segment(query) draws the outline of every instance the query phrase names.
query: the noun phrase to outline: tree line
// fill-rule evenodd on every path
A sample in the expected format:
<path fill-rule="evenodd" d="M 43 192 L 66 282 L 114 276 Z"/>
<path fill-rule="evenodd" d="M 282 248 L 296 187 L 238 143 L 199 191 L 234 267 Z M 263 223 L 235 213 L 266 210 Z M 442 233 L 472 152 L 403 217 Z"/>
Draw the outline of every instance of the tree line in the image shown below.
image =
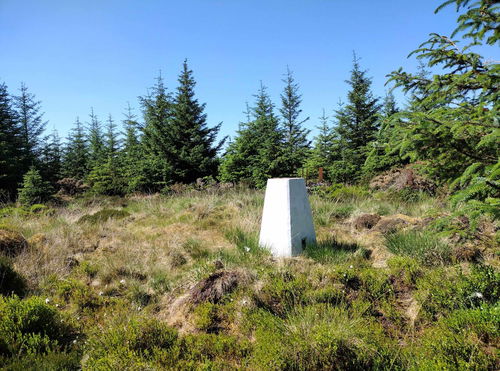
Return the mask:
<path fill-rule="evenodd" d="M 499 185 L 499 135 L 498 109 L 499 65 L 472 51 L 473 45 L 498 45 L 498 6 L 492 0 L 482 0 L 472 4 L 467 0 L 448 0 L 435 11 L 454 3 L 460 13 L 457 28 L 451 37 L 434 34 L 413 53 L 421 63 L 416 73 L 408 73 L 401 68 L 388 75 L 388 83 L 406 93 L 406 102 L 399 108 L 390 90 L 382 99 L 371 92 L 371 79 L 355 54 L 347 83 L 349 87 L 345 102 L 339 104 L 329 118 L 324 111 L 318 122 L 318 135 L 310 141 L 310 131 L 303 126 L 310 119 L 302 116 L 300 88 L 291 70 L 286 68 L 279 107 L 274 104 L 262 82 L 235 135 L 223 150 L 226 139 L 216 140 L 221 124 L 209 127 L 203 104 L 196 99 L 193 73 L 185 60 L 174 92 L 168 92 L 161 75 L 146 95 L 139 98 L 142 115 L 140 120 L 128 106 L 122 121 L 123 132 L 119 133 L 115 119 L 110 116 L 103 122 L 92 111 L 84 123 L 78 117 L 64 144 L 55 132 L 43 137 L 45 125 L 39 103 L 23 84 L 18 96 L 10 96 L 4 83 L 0 87 L 0 187 L 5 197 L 14 197 L 26 173 L 42 188 L 53 189 L 62 178 L 71 178 L 84 181 L 92 192 L 109 195 L 136 192 L 157 192 L 175 183 L 191 183 L 200 178 L 210 177 L 223 182 L 243 182 L 261 188 L 269 177 L 296 176 L 302 168 L 314 175 L 321 166 L 330 182 L 353 184 L 364 182 L 377 173 L 396 167 L 418 162 L 423 172 L 440 184 L 447 184 L 455 194 L 457 202 L 472 201 L 489 210 L 498 209 Z M 458 35 L 470 43 L 460 49 L 453 38 Z M 441 73 L 429 72 L 439 66 Z"/>

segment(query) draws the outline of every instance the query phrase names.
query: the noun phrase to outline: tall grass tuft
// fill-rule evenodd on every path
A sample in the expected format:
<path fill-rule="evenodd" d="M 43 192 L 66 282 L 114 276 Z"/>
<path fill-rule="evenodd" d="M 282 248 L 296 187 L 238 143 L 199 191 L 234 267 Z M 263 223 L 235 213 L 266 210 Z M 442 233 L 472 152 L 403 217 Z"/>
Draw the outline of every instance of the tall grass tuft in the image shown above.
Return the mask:
<path fill-rule="evenodd" d="M 407 256 L 415 258 L 421 263 L 428 266 L 432 266 L 445 265 L 451 263 L 451 251 L 449 246 L 429 231 L 399 231 L 386 236 L 386 245 L 389 251 L 397 255 Z"/>

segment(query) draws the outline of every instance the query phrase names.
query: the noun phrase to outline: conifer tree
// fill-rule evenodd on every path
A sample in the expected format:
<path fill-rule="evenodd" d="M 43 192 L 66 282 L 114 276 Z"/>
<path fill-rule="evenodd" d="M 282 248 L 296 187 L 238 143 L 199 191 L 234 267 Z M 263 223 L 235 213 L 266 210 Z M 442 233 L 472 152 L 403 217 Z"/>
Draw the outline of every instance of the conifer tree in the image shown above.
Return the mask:
<path fill-rule="evenodd" d="M 63 174 L 65 177 L 69 177 L 81 180 L 85 179 L 88 172 L 89 160 L 87 141 L 83 126 L 78 117 L 77 118 L 73 128 L 68 136 L 66 145 L 64 150 L 63 161 Z"/>
<path fill-rule="evenodd" d="M 261 85 L 257 96 L 255 105 L 252 109 L 253 120 L 246 124 L 242 124 L 234 141 L 230 144 L 222 162 L 221 169 L 221 180 L 226 181 L 236 182 L 244 180 L 248 181 L 253 185 L 259 187 L 264 187 L 268 178 L 273 177 L 283 176 L 283 133 L 279 126 L 279 121 L 274 112 L 274 106 L 268 94 L 265 86 Z"/>
<path fill-rule="evenodd" d="M 54 129 L 51 134 L 47 136 L 44 140 L 44 146 L 43 146 L 40 164 L 41 170 L 41 174 L 43 178 L 50 182 L 53 187 L 60 178 L 61 180 L 62 172 L 62 148 L 60 138 L 58 132 Z"/>
<path fill-rule="evenodd" d="M 111 195 L 123 195 L 125 188 L 125 181 L 123 175 L 123 170 L 119 159 L 119 150 L 120 144 L 117 131 L 116 130 L 116 125 L 111 115 L 110 114 L 107 121 L 104 148 L 104 157 L 103 161 L 95 165 L 92 169 L 88 177 L 88 180 L 93 192 L 100 194 Z"/>
<path fill-rule="evenodd" d="M 88 139 L 89 161 L 89 166 L 92 167 L 98 166 L 100 164 L 105 160 L 106 156 L 105 151 L 105 147 L 103 135 L 101 124 L 97 116 L 94 112 L 93 107 L 91 107 L 90 120 L 88 124 Z"/>
<path fill-rule="evenodd" d="M 196 98 L 194 89 L 196 84 L 192 72 L 189 68 L 185 59 L 178 81 L 179 83 L 172 108 L 172 120 L 169 130 L 169 144 L 167 152 L 168 158 L 173 170 L 173 179 L 178 182 L 189 183 L 203 177 L 216 175 L 218 164 L 217 154 L 224 142 L 225 138 L 216 144 L 216 138 L 222 124 L 209 128 L 206 123 L 205 104 L 200 104 Z"/>
<path fill-rule="evenodd" d="M 136 119 L 129 104 L 124 115 L 123 126 L 125 129 L 124 137 L 125 135 L 123 151 L 121 153 L 121 161 L 123 168 L 123 174 L 126 181 L 125 192 L 141 191 L 147 182 L 144 175 L 144 151 L 139 138 L 139 124 Z"/>
<path fill-rule="evenodd" d="M 18 202 L 24 206 L 28 206 L 39 203 L 42 203 L 48 200 L 53 191 L 53 189 L 49 182 L 45 181 L 40 174 L 40 173 L 36 168 L 32 167 L 24 176 L 22 186 L 19 190 Z"/>
<path fill-rule="evenodd" d="M 142 129 L 141 144 L 144 149 L 144 177 L 148 181 L 143 185 L 145 191 L 156 191 L 161 189 L 172 181 L 172 166 L 169 160 L 169 155 L 171 151 L 170 147 L 172 143 L 169 132 L 171 127 L 172 115 L 172 99 L 165 86 L 161 74 L 157 79 L 156 83 L 147 95 L 139 98 L 142 107 L 144 119 L 144 125 Z"/>
<path fill-rule="evenodd" d="M 310 131 L 301 126 L 310 118 L 300 119 L 301 110 L 300 106 L 302 99 L 299 93 L 299 86 L 295 81 L 292 73 L 288 67 L 285 79 L 281 80 L 286 84 L 281 95 L 281 101 L 282 105 L 280 110 L 284 135 L 283 158 L 283 174 L 290 176 L 295 176 L 298 170 L 304 163 L 309 151 L 311 142 L 307 138 Z"/>
<path fill-rule="evenodd" d="M 402 68 L 391 73 L 389 80 L 409 94 L 419 93 L 422 97 L 410 107 L 398 114 L 399 122 L 402 129 L 402 151 L 413 161 L 418 160 L 426 164 L 425 171 L 441 183 L 451 182 L 455 190 L 459 191 L 456 200 L 482 212 L 490 212 L 499 218 L 500 200 L 500 148 L 498 144 L 500 139 L 499 122 L 499 64 L 487 62 L 482 56 L 470 50 L 471 47 L 487 43 L 483 46 L 497 46 L 500 39 L 500 30 L 498 26 L 498 5 L 496 1 L 482 0 L 472 2 L 468 0 L 447 0 L 435 12 L 448 5 L 455 4 L 458 11 L 467 8 L 458 18 L 458 25 L 451 37 L 461 34 L 464 40 L 470 39 L 471 43 L 459 49 L 459 41 L 446 36 L 433 33 L 428 40 L 412 53 L 420 60 L 426 61 L 428 67 L 441 67 L 444 71 L 425 78 L 417 74 L 405 72 Z"/>
<path fill-rule="evenodd" d="M 330 175 L 334 181 L 339 182 L 353 183 L 359 180 L 361 175 L 362 167 L 365 162 L 369 149 L 367 145 L 375 139 L 379 124 L 378 117 L 380 106 L 377 98 L 374 98 L 370 90 L 371 83 L 371 79 L 366 76 L 366 71 L 360 70 L 359 60 L 354 53 L 353 66 L 350 79 L 346 81 L 351 88 L 347 95 L 348 100 L 347 104 L 336 111 L 336 119 L 337 123 L 336 130 L 341 144 L 340 153 L 340 159 L 334 162 L 330 171 Z"/>
<path fill-rule="evenodd" d="M 32 165 L 36 162 L 41 153 L 42 145 L 42 135 L 47 123 L 43 119 L 43 114 L 41 111 L 41 102 L 36 100 L 34 95 L 28 91 L 27 86 L 22 82 L 20 89 L 20 95 L 15 97 L 14 96 L 15 108 L 17 111 L 22 132 L 23 144 L 23 148 L 26 154 L 28 163 Z"/>
<path fill-rule="evenodd" d="M 306 167 L 310 173 L 316 173 L 320 167 L 325 169 L 333 164 L 334 158 L 334 154 L 338 152 L 338 141 L 334 131 L 329 123 L 329 118 L 326 114 L 324 108 L 321 117 L 319 117 L 320 125 L 316 127 L 319 131 L 318 135 L 314 139 L 314 145 L 312 151 L 311 151 L 306 163 Z"/>
<path fill-rule="evenodd" d="M 23 171 L 25 171 L 25 154 L 23 151 L 23 139 L 21 127 L 20 127 L 17 114 L 13 108 L 12 101 L 5 84 L 1 82 L 0 87 L 0 198 L 12 198 L 16 192 L 17 187 L 22 180 Z"/>

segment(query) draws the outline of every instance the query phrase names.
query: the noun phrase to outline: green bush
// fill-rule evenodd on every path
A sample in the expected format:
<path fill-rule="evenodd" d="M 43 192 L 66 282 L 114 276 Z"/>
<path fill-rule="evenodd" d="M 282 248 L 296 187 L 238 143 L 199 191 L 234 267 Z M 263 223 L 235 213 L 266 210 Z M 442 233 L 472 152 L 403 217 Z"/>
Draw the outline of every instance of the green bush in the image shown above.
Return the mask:
<path fill-rule="evenodd" d="M 328 369 L 351 370 L 383 369 L 397 366 L 395 347 L 385 335 L 381 326 L 367 318 L 360 317 L 352 318 L 345 308 L 326 305 L 315 305 L 302 308 L 298 308 L 285 319 L 281 320 L 272 318 L 265 314 L 257 321 L 258 325 L 255 335 L 255 349 L 251 363 L 256 369 L 283 370 L 321 370 Z"/>
<path fill-rule="evenodd" d="M 430 232 L 426 231 L 411 231 L 400 231 L 386 235 L 386 245 L 389 251 L 397 255 L 412 257 L 416 259 L 423 264 L 429 266 L 445 265 L 451 262 L 451 251 L 448 245 L 441 241 L 440 239 Z"/>
<path fill-rule="evenodd" d="M 0 256 L 0 295 L 9 295 L 13 294 L 22 297 L 26 292 L 27 287 L 25 279 L 14 270 L 9 259 L 3 256 Z"/>
<path fill-rule="evenodd" d="M 327 197 L 334 200 L 342 202 L 350 202 L 359 200 L 364 199 L 369 195 L 369 191 L 363 187 L 357 186 L 349 186 L 341 184 L 334 184 L 328 188 Z"/>
<path fill-rule="evenodd" d="M 108 209 L 103 209 L 91 215 L 84 215 L 79 219 L 78 223 L 83 223 L 96 224 L 105 222 L 111 219 L 122 219 L 131 215 L 126 210 Z"/>
<path fill-rule="evenodd" d="M 454 311 L 450 316 L 439 321 L 437 325 L 425 331 L 424 335 L 418 341 L 418 345 L 412 350 L 417 369 L 493 370 L 498 367 L 497 361 L 491 353 L 493 348 L 496 348 L 500 340 L 500 329 L 498 322 L 500 315 L 500 307 L 487 305 L 480 308 Z"/>
<path fill-rule="evenodd" d="M 30 297 L 23 300 L 16 296 L 8 297 L 0 297 L 0 354 L 9 357 L 24 354 L 40 354 L 45 352 L 67 348 L 71 343 L 74 337 L 74 331 L 61 317 L 55 308 L 46 304 L 42 298 L 38 297 Z"/>
<path fill-rule="evenodd" d="M 254 299 L 258 307 L 262 308 L 278 316 L 283 317 L 296 306 L 305 303 L 305 292 L 312 287 L 307 280 L 306 276 L 302 274 L 293 274 L 287 271 L 269 273 L 265 283 L 261 289 L 254 294 Z"/>

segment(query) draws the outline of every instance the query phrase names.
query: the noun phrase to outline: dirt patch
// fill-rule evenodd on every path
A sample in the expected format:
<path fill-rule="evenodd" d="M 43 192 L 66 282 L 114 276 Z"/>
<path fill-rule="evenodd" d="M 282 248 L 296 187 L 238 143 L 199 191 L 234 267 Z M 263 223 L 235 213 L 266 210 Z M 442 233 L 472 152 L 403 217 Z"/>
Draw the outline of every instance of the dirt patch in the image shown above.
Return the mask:
<path fill-rule="evenodd" d="M 190 290 L 189 301 L 194 304 L 198 304 L 204 302 L 209 302 L 216 303 L 220 302 L 223 297 L 235 290 L 242 280 L 246 280 L 244 276 L 241 272 L 235 271 L 220 271 L 214 273 L 205 279 L 199 282 Z"/>
<path fill-rule="evenodd" d="M 381 218 L 378 214 L 363 214 L 359 216 L 353 221 L 353 226 L 358 230 L 367 229 L 371 229 L 378 223 Z"/>
<path fill-rule="evenodd" d="M 374 230 L 379 232 L 383 234 L 386 234 L 393 233 L 401 229 L 408 224 L 404 219 L 396 217 L 390 217 L 388 218 L 384 218 L 377 223 L 374 229 Z"/>
<path fill-rule="evenodd" d="M 437 186 L 429 180 L 424 178 L 416 173 L 413 169 L 407 167 L 402 169 L 392 169 L 373 178 L 368 186 L 372 189 L 379 190 L 394 190 L 399 191 L 405 189 L 411 189 L 417 191 L 423 191 L 434 195 Z"/>
<path fill-rule="evenodd" d="M 412 285 L 407 283 L 401 275 L 392 275 L 389 277 L 389 281 L 393 287 L 394 293 L 396 297 L 397 305 L 405 317 L 409 326 L 413 327 L 416 319 L 420 310 L 420 305 L 413 296 L 412 292 L 414 288 Z"/>
<path fill-rule="evenodd" d="M 20 233 L 6 229 L 0 229 L 0 252 L 8 256 L 15 256 L 20 254 L 24 250 L 28 247 L 28 243 L 24 237 Z"/>

